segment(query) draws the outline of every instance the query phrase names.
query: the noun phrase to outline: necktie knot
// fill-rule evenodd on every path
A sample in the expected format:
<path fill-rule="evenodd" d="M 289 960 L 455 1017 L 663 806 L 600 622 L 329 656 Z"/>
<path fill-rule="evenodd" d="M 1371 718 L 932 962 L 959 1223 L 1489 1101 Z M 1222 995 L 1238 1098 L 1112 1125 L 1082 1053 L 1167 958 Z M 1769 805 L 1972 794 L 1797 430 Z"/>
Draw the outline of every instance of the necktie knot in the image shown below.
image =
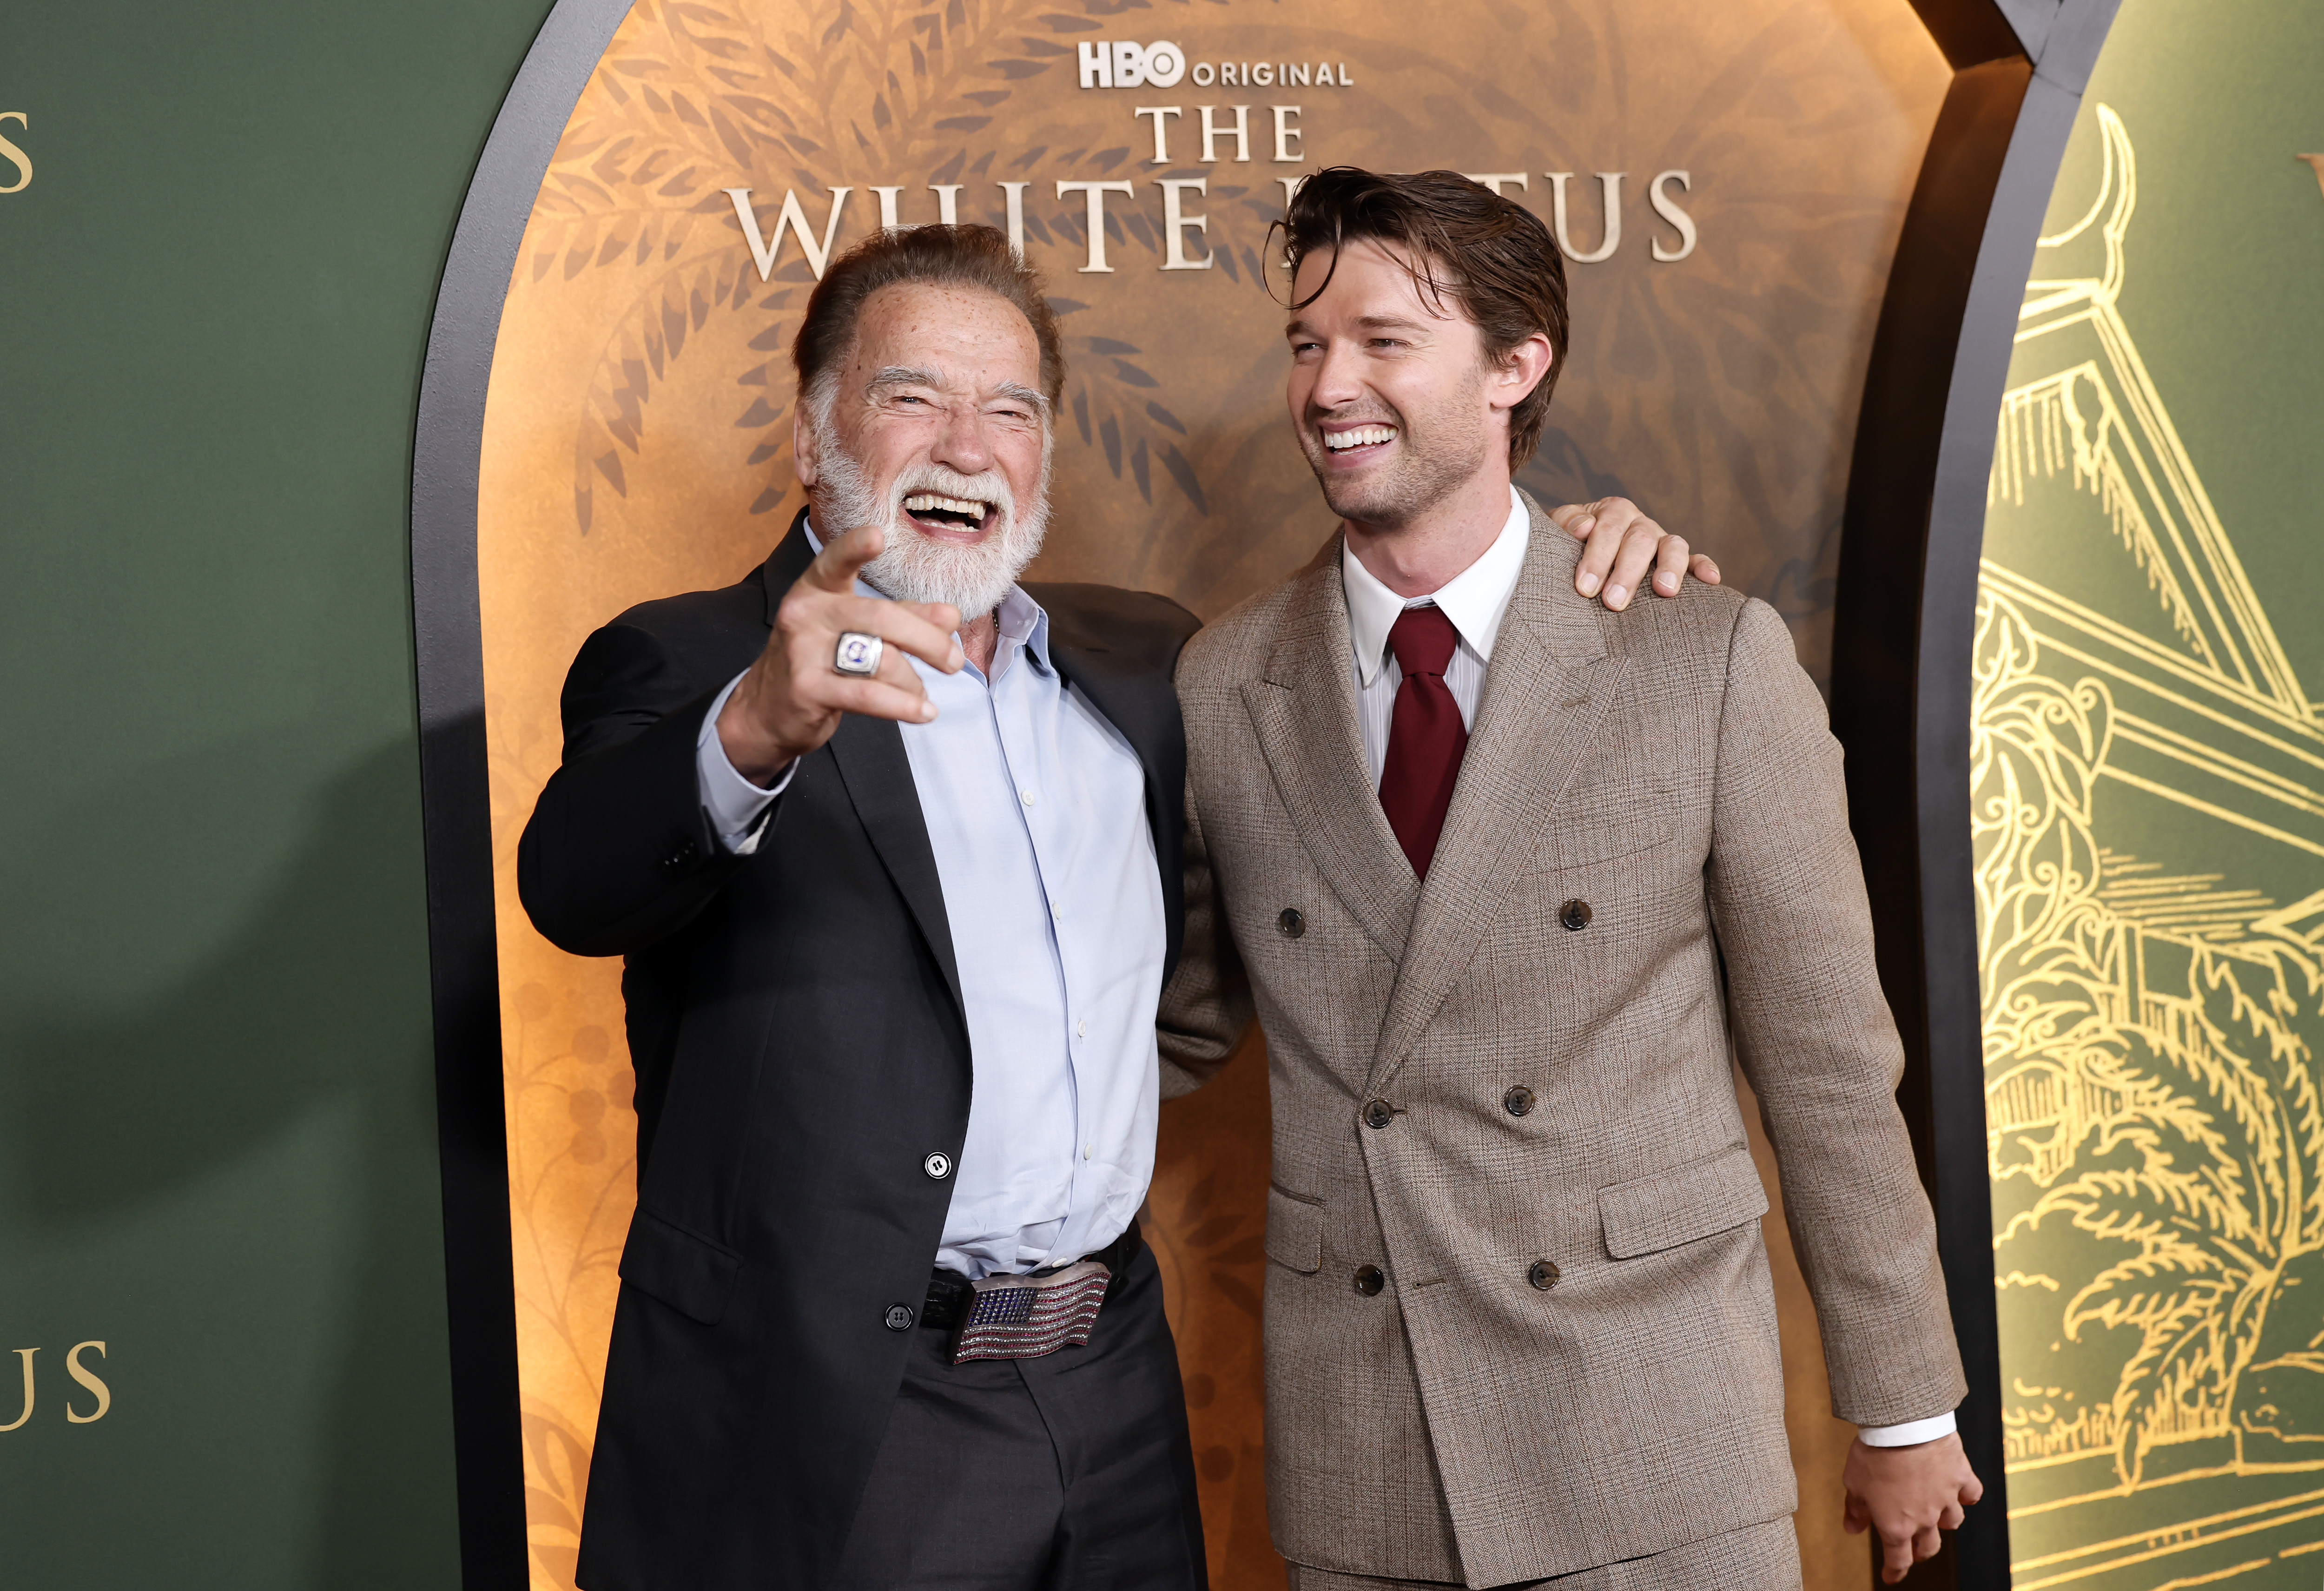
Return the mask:
<path fill-rule="evenodd" d="M 1430 605 L 1405 609 L 1391 628 L 1388 640 L 1404 676 L 1419 675 L 1443 676 L 1458 644 L 1458 630 L 1439 606 Z"/>

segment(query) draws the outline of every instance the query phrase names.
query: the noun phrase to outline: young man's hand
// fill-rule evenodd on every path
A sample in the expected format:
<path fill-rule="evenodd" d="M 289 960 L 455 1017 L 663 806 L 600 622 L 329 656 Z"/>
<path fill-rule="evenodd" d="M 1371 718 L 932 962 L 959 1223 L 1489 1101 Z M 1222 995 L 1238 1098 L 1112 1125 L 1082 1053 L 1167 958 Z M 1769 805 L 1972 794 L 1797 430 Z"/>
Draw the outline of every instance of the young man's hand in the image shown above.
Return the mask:
<path fill-rule="evenodd" d="M 1565 505 L 1549 511 L 1552 520 L 1585 545 L 1576 570 L 1575 589 L 1586 598 L 1602 593 L 1606 607 L 1616 612 L 1626 609 L 1650 568 L 1654 570 L 1654 591 L 1664 597 L 1676 595 L 1687 573 L 1706 584 L 1718 584 L 1721 577 L 1717 565 L 1706 556 L 1691 553 L 1685 538 L 1665 531 L 1627 498 L 1610 497 L 1585 505 Z"/>
<path fill-rule="evenodd" d="M 1844 1527 L 1852 1534 L 1873 1529 L 1881 1541 L 1883 1582 L 1893 1584 L 1904 1579 L 1914 1562 L 1934 1557 L 1940 1549 L 1940 1531 L 1958 1529 L 1967 1508 L 1980 1499 L 1983 1486 L 1969 1463 L 1957 1433 L 1907 1447 L 1872 1447 L 1858 1439 L 1853 1443 L 1843 1469 L 1845 1497 Z"/>

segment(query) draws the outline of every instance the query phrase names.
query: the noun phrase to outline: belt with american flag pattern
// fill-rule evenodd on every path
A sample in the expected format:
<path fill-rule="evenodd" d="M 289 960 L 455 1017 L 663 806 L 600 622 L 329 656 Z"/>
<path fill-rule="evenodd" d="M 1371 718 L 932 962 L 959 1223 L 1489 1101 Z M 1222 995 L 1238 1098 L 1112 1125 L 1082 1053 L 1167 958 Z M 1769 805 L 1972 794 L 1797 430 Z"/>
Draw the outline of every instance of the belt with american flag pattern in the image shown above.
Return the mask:
<path fill-rule="evenodd" d="M 1038 1357 L 1065 1347 L 1085 1345 L 1113 1281 L 1136 1255 L 1140 1240 L 1134 1219 L 1121 1237 L 1105 1248 L 1070 1264 L 1024 1275 L 995 1275 L 976 1283 L 948 1270 L 935 1271 L 918 1323 L 952 1333 L 951 1360 L 956 1364 L 973 1360 Z"/>

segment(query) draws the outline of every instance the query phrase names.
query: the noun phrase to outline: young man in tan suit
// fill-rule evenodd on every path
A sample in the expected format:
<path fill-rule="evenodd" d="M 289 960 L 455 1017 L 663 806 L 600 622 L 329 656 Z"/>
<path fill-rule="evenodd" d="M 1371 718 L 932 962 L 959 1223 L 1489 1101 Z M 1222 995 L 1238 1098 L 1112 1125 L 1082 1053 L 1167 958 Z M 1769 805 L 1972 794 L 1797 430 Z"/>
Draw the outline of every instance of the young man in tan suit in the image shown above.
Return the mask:
<path fill-rule="evenodd" d="M 1388 178 L 1342 168 L 1309 179 L 1287 216 L 1291 418 L 1342 531 L 1313 566 L 1190 639 L 1176 675 L 1188 739 L 1187 949 L 1163 1005 L 1165 1094 L 1190 1090 L 1224 1062 L 1255 1006 L 1268 1036 L 1274 1115 L 1266 1309 L 1270 1519 L 1296 1591 L 1395 1584 L 1745 1590 L 1799 1585 L 1776 1320 L 1758 1219 L 1766 1209 L 1729 1079 L 1730 1044 L 1761 1099 L 1824 1340 L 1835 1412 L 1860 1425 L 1848 1467 L 1849 1526 L 1877 1530 L 1893 1581 L 1978 1496 L 1951 1421 L 1964 1388 L 1925 1200 L 1893 1096 L 1903 1056 L 1879 985 L 1836 745 L 1782 621 L 1764 604 L 1710 585 L 1609 612 L 1574 590 L 1577 547 L 1509 478 L 1533 452 L 1568 336 L 1562 261 L 1537 217 L 1453 173 Z"/>

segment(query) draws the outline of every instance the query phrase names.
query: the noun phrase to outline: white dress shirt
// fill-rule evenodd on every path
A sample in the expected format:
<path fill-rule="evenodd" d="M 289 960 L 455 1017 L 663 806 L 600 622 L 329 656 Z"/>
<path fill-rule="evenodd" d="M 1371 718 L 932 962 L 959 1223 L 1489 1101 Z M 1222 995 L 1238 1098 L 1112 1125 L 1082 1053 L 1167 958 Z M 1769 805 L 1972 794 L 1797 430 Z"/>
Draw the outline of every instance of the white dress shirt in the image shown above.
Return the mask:
<path fill-rule="evenodd" d="M 997 610 L 999 638 L 990 677 L 972 663 L 953 676 L 912 660 L 939 714 L 930 724 L 899 724 L 940 880 L 971 1042 L 973 1081 L 967 1132 L 935 1263 L 973 1277 L 1037 1269 L 1103 1248 L 1121 1234 L 1144 1200 L 1152 1172 L 1159 1090 L 1155 1021 L 1166 946 L 1164 906 L 1139 759 L 1123 735 L 1052 667 L 1046 611 L 1017 587 Z M 715 728 L 730 685 L 711 706 L 697 740 L 697 772 L 704 805 L 730 850 L 755 852 L 761 817 L 779 790 L 757 787 L 733 768 Z"/>
<path fill-rule="evenodd" d="M 1343 546 L 1342 571 L 1349 616 L 1359 716 L 1368 768 L 1375 788 L 1381 779 L 1390 732 L 1394 699 L 1404 676 L 1388 644 L 1389 631 L 1405 609 L 1433 605 L 1441 608 L 1457 630 L 1458 642 L 1443 678 L 1460 710 L 1464 728 L 1471 729 L 1493 644 L 1522 567 L 1529 542 L 1529 512 L 1512 487 L 1511 511 L 1497 538 L 1476 561 L 1434 593 L 1407 599 L 1396 593 L 1366 569 L 1351 550 Z"/>
<path fill-rule="evenodd" d="M 1472 727 L 1493 646 L 1524 564 L 1530 534 L 1530 512 L 1512 487 L 1510 513 L 1495 540 L 1477 560 L 1433 593 L 1408 598 L 1398 595 L 1370 573 L 1344 544 L 1342 564 L 1359 717 L 1368 768 L 1376 788 L 1382 776 L 1401 670 L 1388 646 L 1389 630 L 1405 609 L 1430 605 L 1440 607 L 1460 637 L 1443 677 L 1468 729 Z M 1950 1412 L 1891 1427 L 1860 1427 L 1858 1434 L 1869 1447 L 1907 1446 L 1935 1439 L 1956 1430 L 1955 1414 Z"/>

